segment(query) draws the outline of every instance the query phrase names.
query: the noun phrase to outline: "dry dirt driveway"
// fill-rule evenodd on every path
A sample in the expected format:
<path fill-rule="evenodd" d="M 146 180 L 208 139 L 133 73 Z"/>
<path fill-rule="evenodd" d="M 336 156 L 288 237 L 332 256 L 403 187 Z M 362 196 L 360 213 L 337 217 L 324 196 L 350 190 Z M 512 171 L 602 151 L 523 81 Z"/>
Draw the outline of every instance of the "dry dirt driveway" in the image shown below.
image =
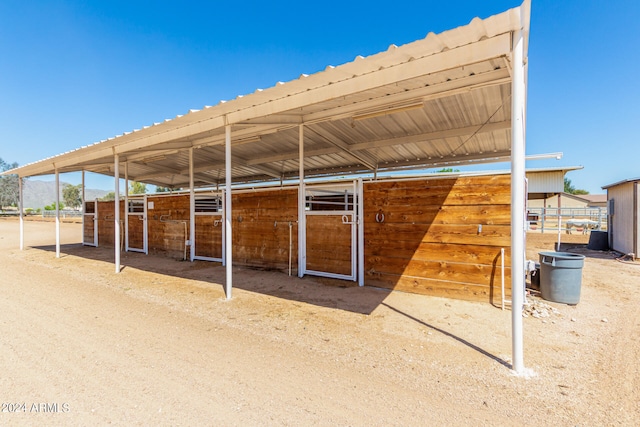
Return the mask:
<path fill-rule="evenodd" d="M 53 223 L 29 222 L 25 225 L 27 250 L 18 251 L 18 222 L 0 219 L 0 402 L 0 425 L 348 425 L 352 426 L 393 425 L 528 425 L 640 425 L 638 385 L 640 266 L 616 262 L 611 253 L 581 250 L 586 254 L 581 302 L 576 306 L 550 304 L 559 311 L 546 318 L 525 317 L 525 363 L 531 375 L 516 377 L 509 370 L 511 347 L 511 312 L 489 305 L 348 286 L 336 281 L 291 278 L 282 273 L 235 269 L 234 298 L 226 302 L 223 292 L 224 269 L 215 263 L 190 263 L 139 254 L 123 254 L 124 270 L 115 275 L 112 250 L 79 246 L 80 225 L 62 224 L 62 258 L 55 259 Z M 551 248 L 555 236 L 533 235 L 529 237 L 529 258 Z"/>

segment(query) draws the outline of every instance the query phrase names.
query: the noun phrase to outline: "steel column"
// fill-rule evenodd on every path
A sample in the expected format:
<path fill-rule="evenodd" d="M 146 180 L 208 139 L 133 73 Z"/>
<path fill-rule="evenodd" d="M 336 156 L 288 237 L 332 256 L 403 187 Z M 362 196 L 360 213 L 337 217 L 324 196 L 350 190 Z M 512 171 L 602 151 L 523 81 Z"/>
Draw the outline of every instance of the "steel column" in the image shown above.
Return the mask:
<path fill-rule="evenodd" d="M 81 173 L 81 204 L 82 222 L 81 241 L 84 245 L 84 241 L 85 219 L 85 173 L 84 168 Z"/>
<path fill-rule="evenodd" d="M 298 202 L 298 277 L 302 278 L 304 276 L 306 267 L 306 221 L 305 210 L 306 200 L 304 178 L 304 125 L 300 124 L 299 127 L 299 179 Z"/>
<path fill-rule="evenodd" d="M 129 190 L 128 169 L 128 162 L 125 162 L 125 180 L 124 184 L 125 189 L 124 202 L 124 222 L 125 244 L 125 252 L 129 252 L 129 203 L 128 194 Z"/>
<path fill-rule="evenodd" d="M 55 171 L 55 196 L 56 208 L 55 215 L 56 221 L 55 219 L 56 227 L 56 258 L 60 258 L 60 210 L 59 206 L 60 202 L 59 192 L 60 194 L 59 183 L 59 173 L 57 169 Z"/>
<path fill-rule="evenodd" d="M 357 191 L 356 195 L 358 205 L 357 206 L 357 226 L 358 230 L 357 247 L 357 261 L 358 265 L 357 270 L 357 278 L 359 286 L 364 286 L 364 210 L 364 194 L 363 181 L 360 177 L 357 181 Z"/>
<path fill-rule="evenodd" d="M 19 240 L 20 238 L 19 244 L 20 250 L 24 250 L 24 219 L 23 196 L 23 186 L 22 177 L 18 176 L 19 190 Z"/>
<path fill-rule="evenodd" d="M 232 183 L 231 152 L 231 127 L 228 123 L 225 127 L 225 214 L 225 261 L 226 275 L 225 290 L 226 300 L 231 299 L 232 293 L 232 208 L 232 194 L 231 187 Z"/>
<path fill-rule="evenodd" d="M 114 244 L 115 252 L 115 272 L 118 273 L 120 272 L 120 255 L 121 257 L 120 248 L 121 233 L 120 230 L 120 221 L 119 200 L 120 196 L 119 159 L 119 155 L 114 152 L 114 191 L 115 195 L 114 206 L 115 230 Z"/>
<path fill-rule="evenodd" d="M 519 30 L 513 34 L 513 69 L 512 92 L 511 173 L 511 239 L 512 321 L 512 369 L 519 374 L 524 373 L 523 348 L 523 322 L 522 318 L 524 286 L 525 236 L 525 178 L 525 130 L 524 125 L 525 103 L 524 48 L 524 38 L 523 31 Z"/>
<path fill-rule="evenodd" d="M 195 255 L 195 204 L 194 181 L 194 176 L 193 153 L 193 146 L 189 150 L 189 180 L 190 202 L 190 226 L 189 230 L 190 254 L 190 261 L 193 262 Z"/>

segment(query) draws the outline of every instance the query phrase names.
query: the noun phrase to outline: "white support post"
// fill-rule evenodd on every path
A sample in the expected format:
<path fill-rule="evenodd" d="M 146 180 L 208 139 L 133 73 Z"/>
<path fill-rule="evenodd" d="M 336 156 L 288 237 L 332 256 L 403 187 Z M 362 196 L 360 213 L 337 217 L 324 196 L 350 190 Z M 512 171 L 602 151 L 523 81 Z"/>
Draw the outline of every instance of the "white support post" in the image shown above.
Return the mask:
<path fill-rule="evenodd" d="M 226 208 L 226 191 L 224 188 L 221 193 L 222 197 L 221 204 L 222 202 L 222 214 L 221 218 L 222 222 L 221 227 L 222 261 L 222 266 L 226 268 L 226 215 L 227 217 Z M 218 185 L 215 191 L 220 192 Z"/>
<path fill-rule="evenodd" d="M 226 278 L 225 287 L 225 294 L 227 300 L 231 299 L 232 293 L 232 196 L 231 185 L 232 181 L 231 170 L 231 127 L 228 123 L 225 127 L 225 213 L 225 248 L 226 246 L 225 257 Z"/>
<path fill-rule="evenodd" d="M 120 196 L 119 159 L 119 155 L 114 152 L 114 178 L 115 196 L 114 207 L 115 229 L 114 248 L 115 246 L 115 272 L 119 274 L 121 265 L 120 260 L 120 242 L 121 238 L 120 225 L 120 219 L 119 200 Z"/>
<path fill-rule="evenodd" d="M 560 251 L 561 241 L 562 219 L 562 194 L 558 192 L 558 199 L 557 197 L 558 203 L 557 202 L 558 209 L 557 207 L 558 221 L 558 229 L 557 240 L 556 251 Z"/>
<path fill-rule="evenodd" d="M 84 239 L 85 221 L 85 195 L 86 197 L 85 190 L 85 173 L 84 168 L 81 173 L 81 208 L 82 220 L 81 241 L 83 245 L 85 241 Z"/>
<path fill-rule="evenodd" d="M 193 262 L 195 257 L 195 202 L 194 181 L 193 146 L 189 150 L 189 179 L 190 201 L 190 224 L 189 229 L 190 257 L 190 261 Z"/>
<path fill-rule="evenodd" d="M 125 244 L 125 252 L 129 251 L 129 208 L 129 202 L 128 195 L 129 191 L 128 168 L 128 162 L 125 162 L 125 179 L 124 186 L 125 190 L 124 201 L 124 222 Z"/>
<path fill-rule="evenodd" d="M 56 235 L 56 258 L 60 258 L 60 210 L 59 206 L 60 202 L 59 192 L 60 194 L 59 183 L 59 173 L 56 167 L 55 174 L 55 193 L 56 209 L 55 213 Z"/>
<path fill-rule="evenodd" d="M 24 250 L 24 219 L 23 196 L 23 181 L 21 176 L 18 176 L 19 190 L 19 244 L 20 250 Z"/>
<path fill-rule="evenodd" d="M 359 177 L 357 188 L 357 212 L 358 242 L 357 247 L 358 261 L 358 268 L 357 273 L 359 286 L 364 286 L 364 215 L 364 195 L 363 180 Z"/>
<path fill-rule="evenodd" d="M 525 144 L 524 115 L 525 93 L 524 58 L 524 40 L 523 31 L 521 30 L 513 33 L 513 77 L 512 86 L 511 179 L 511 238 L 512 322 L 512 369 L 518 374 L 524 374 L 523 345 L 523 319 L 522 321 L 525 270 L 524 266 L 525 256 L 524 234 L 525 230 Z"/>
<path fill-rule="evenodd" d="M 305 274 L 306 258 L 306 221 L 305 210 L 306 200 L 304 180 L 304 125 L 300 124 L 299 127 L 299 173 L 298 224 L 298 277 L 302 278 Z"/>

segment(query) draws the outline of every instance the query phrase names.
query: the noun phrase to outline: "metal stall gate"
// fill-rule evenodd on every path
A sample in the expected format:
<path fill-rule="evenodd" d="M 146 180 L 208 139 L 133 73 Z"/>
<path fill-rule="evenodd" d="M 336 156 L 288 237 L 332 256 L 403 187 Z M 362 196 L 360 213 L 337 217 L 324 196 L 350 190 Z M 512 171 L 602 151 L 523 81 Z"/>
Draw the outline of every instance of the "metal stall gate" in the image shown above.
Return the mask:
<path fill-rule="evenodd" d="M 223 215 L 224 209 L 224 198 L 222 193 L 210 195 L 195 195 L 195 252 L 194 259 L 212 261 L 223 262 L 224 249 L 223 251 L 224 233 Z"/>
<path fill-rule="evenodd" d="M 83 245 L 98 247 L 98 226 L 97 215 L 98 203 L 97 199 L 93 201 L 85 201 L 83 215 Z"/>
<path fill-rule="evenodd" d="M 306 202 L 305 207 L 305 248 L 306 253 L 304 269 L 304 273 L 312 275 L 356 281 L 357 277 L 358 255 L 358 204 L 361 199 L 361 187 L 357 181 L 345 184 L 330 184 L 305 187 Z"/>
<path fill-rule="evenodd" d="M 148 238 L 147 215 L 147 196 L 143 196 L 142 198 L 128 198 L 127 215 L 126 244 L 126 251 L 139 252 L 148 254 Z"/>

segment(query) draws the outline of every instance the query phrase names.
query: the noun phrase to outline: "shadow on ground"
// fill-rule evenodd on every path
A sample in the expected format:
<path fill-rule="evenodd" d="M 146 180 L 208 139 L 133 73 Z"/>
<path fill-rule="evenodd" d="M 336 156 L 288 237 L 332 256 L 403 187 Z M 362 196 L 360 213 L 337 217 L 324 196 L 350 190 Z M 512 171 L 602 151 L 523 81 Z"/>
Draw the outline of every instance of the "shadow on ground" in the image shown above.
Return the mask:
<path fill-rule="evenodd" d="M 278 271 L 263 270 L 233 266 L 233 288 L 311 304 L 330 308 L 334 308 L 368 315 L 381 304 L 391 291 L 372 287 L 360 287 L 354 282 L 306 275 L 303 279 Z M 226 278 L 226 269 L 220 263 L 197 260 L 193 262 L 171 259 L 164 256 L 131 252 L 123 252 L 121 256 L 122 272 L 130 268 L 169 276 L 179 279 L 199 280 L 224 289 Z M 89 247 L 79 244 L 61 245 L 61 258 L 72 256 L 93 261 L 113 264 L 116 258 L 112 248 Z M 33 246 L 33 248 L 55 253 L 55 245 Z"/>
<path fill-rule="evenodd" d="M 241 267 L 234 267 L 234 288 L 246 291 L 304 303 L 362 314 L 369 315 L 379 306 L 383 306 L 401 315 L 415 323 L 417 327 L 425 327 L 451 338 L 510 369 L 510 364 L 463 338 L 429 323 L 385 302 L 392 291 L 368 286 L 360 287 L 354 282 L 311 276 L 306 276 L 302 279 L 277 271 L 259 270 Z M 220 263 L 204 261 L 187 262 L 156 255 L 148 255 L 132 252 L 123 252 L 121 256 L 122 272 L 132 269 L 169 276 L 175 279 L 195 280 L 204 282 L 224 289 L 226 270 Z M 115 256 L 112 248 L 99 248 L 84 246 L 80 244 L 61 245 L 61 258 L 72 257 L 113 265 Z M 54 245 L 34 246 L 32 248 L 55 253 L 56 249 Z"/>

